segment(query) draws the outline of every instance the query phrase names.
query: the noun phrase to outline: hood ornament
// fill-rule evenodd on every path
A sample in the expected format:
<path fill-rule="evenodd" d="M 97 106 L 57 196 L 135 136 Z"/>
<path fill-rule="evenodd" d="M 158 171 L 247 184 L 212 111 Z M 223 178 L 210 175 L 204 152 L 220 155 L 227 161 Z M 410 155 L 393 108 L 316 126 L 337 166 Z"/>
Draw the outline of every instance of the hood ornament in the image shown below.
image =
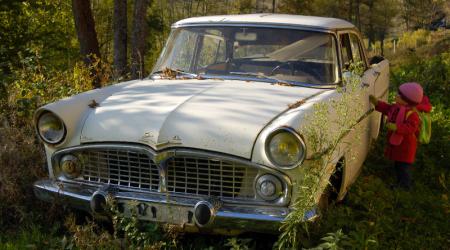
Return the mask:
<path fill-rule="evenodd" d="M 95 109 L 95 108 L 100 106 L 101 105 L 94 100 L 96 99 L 91 100 L 91 101 L 88 105 L 89 107 Z"/>
<path fill-rule="evenodd" d="M 157 149 L 162 147 L 173 146 L 177 146 L 182 145 L 182 141 L 180 137 L 176 135 L 170 139 L 170 140 L 156 144 L 156 147 Z"/>

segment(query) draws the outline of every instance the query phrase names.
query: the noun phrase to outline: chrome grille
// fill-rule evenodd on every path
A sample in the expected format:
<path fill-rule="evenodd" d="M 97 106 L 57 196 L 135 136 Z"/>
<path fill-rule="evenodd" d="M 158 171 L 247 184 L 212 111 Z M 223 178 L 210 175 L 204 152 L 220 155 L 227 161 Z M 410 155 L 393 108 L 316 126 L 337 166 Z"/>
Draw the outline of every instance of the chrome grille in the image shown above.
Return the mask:
<path fill-rule="evenodd" d="M 130 150 L 118 149 L 96 149 L 78 152 L 77 156 L 82 162 L 84 166 L 83 173 L 82 175 L 84 180 L 99 183 L 104 183 L 121 186 L 121 187 L 136 188 L 153 191 L 158 191 L 159 175 L 158 168 L 149 156 L 148 154 Z"/>
<path fill-rule="evenodd" d="M 231 198 L 240 198 L 247 199 L 256 197 L 253 190 L 253 182 L 257 174 L 257 169 L 231 162 L 215 159 L 192 157 L 184 157 L 178 156 L 168 160 L 167 165 L 167 190 L 170 192 Z"/>

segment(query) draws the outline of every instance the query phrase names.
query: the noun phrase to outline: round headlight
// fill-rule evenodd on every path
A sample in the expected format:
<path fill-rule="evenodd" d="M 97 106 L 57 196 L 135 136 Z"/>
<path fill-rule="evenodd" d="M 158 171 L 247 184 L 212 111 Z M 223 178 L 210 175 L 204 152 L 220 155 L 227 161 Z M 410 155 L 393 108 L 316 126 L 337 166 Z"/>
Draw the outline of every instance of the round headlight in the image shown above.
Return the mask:
<path fill-rule="evenodd" d="M 295 167 L 300 164 L 303 160 L 305 156 L 305 145 L 303 141 L 297 133 L 291 129 L 287 128 L 280 128 L 272 133 L 268 138 L 266 142 L 266 152 L 271 162 L 275 165 L 279 167 L 286 168 L 291 168 Z"/>
<path fill-rule="evenodd" d="M 60 168 L 62 172 L 66 177 L 70 179 L 77 178 L 81 173 L 82 169 L 81 164 L 77 157 L 73 155 L 66 155 L 60 159 Z"/>
<path fill-rule="evenodd" d="M 276 177 L 270 174 L 266 174 L 261 176 L 257 179 L 256 186 L 256 192 L 258 196 L 267 201 L 272 201 L 278 198 L 279 198 L 282 193 L 282 184 L 280 180 Z"/>
<path fill-rule="evenodd" d="M 54 114 L 50 112 L 47 112 L 42 114 L 39 118 L 37 122 L 37 129 L 40 137 L 46 142 L 50 144 L 56 144 L 62 141 L 63 140 L 66 133 L 66 130 L 64 124 L 60 118 L 59 118 Z"/>

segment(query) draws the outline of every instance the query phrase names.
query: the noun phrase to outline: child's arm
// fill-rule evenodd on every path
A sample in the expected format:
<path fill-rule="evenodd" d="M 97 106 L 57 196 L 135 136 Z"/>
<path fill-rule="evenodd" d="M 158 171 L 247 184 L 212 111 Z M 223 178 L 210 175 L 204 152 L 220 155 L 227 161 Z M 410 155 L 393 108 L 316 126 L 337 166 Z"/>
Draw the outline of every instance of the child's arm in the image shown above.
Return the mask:
<path fill-rule="evenodd" d="M 410 134 L 414 134 L 418 129 L 420 124 L 420 119 L 417 113 L 418 112 L 413 112 L 406 120 L 405 122 L 401 124 L 397 124 L 396 133 L 404 135 Z"/>
<path fill-rule="evenodd" d="M 383 101 L 378 100 L 377 105 L 375 105 L 375 110 L 379 111 L 380 112 L 385 115 L 388 115 L 388 113 L 392 105 L 389 104 Z"/>

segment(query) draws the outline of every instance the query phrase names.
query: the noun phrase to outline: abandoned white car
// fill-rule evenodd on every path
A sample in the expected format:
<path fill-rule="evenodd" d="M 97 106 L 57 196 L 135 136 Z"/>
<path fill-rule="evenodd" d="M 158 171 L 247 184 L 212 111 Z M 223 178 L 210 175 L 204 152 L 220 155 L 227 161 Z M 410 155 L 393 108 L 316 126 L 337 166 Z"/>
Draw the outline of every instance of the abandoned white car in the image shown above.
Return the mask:
<path fill-rule="evenodd" d="M 371 140 L 377 138 L 381 120 L 380 114 L 373 113 L 369 103 L 369 93 L 385 101 L 388 95 L 389 61 L 380 59 L 375 63 L 369 64 L 360 34 L 351 23 L 340 19 L 276 14 L 253 14 L 190 18 L 173 23 L 171 34 L 151 75 L 145 79 L 125 82 L 80 94 L 39 108 L 35 115 L 36 129 L 45 146 L 50 178 L 35 182 L 34 189 L 37 198 L 47 201 L 59 200 L 70 206 L 88 211 L 94 214 L 102 214 L 107 197 L 114 199 L 120 212 L 130 216 L 132 210 L 142 220 L 180 225 L 186 231 L 230 232 L 253 231 L 276 232 L 300 194 L 298 187 L 303 181 L 301 171 L 308 166 L 314 153 L 301 129 L 306 114 L 318 103 L 339 97 L 338 86 L 345 87 L 345 78 L 352 62 L 361 62 L 365 72 L 360 75 L 360 92 L 365 98 L 356 98 L 351 105 L 362 108 L 358 125 L 341 139 L 344 150 L 337 151 L 329 167 L 332 171 L 322 178 L 331 182 L 337 199 L 341 199 L 357 176 L 368 151 Z M 318 209 L 313 209 L 305 215 L 305 221 L 316 216 Z M 324 190 L 316 193 L 318 203 Z M 360 136 L 355 136 L 355 130 L 360 130 Z"/>

